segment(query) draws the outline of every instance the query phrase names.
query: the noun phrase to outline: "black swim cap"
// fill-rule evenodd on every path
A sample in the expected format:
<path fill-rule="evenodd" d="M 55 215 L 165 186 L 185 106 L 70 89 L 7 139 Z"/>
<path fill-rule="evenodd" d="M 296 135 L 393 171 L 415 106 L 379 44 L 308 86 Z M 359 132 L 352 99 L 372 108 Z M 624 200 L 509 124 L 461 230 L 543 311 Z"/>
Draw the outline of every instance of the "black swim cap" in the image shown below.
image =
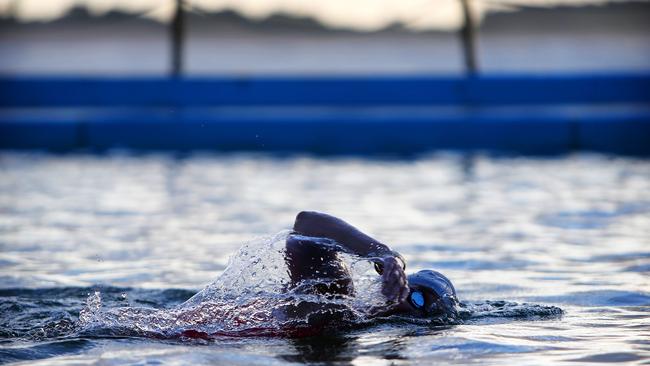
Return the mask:
<path fill-rule="evenodd" d="M 450 280 L 445 276 L 437 271 L 429 270 L 422 270 L 407 277 L 409 285 L 413 287 L 417 286 L 436 295 L 439 299 L 436 304 L 437 310 L 441 311 L 448 315 L 456 317 L 458 313 L 457 304 L 458 306 L 458 301 L 455 289 Z"/>

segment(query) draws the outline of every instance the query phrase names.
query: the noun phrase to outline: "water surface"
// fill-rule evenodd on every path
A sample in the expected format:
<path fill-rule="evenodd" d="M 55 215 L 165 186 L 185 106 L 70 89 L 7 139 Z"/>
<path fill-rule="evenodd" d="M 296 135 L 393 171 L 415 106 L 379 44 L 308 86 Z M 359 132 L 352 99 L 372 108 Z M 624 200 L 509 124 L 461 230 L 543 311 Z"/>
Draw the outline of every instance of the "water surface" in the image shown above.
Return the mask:
<path fill-rule="evenodd" d="M 518 158 L 440 154 L 409 160 L 193 154 L 189 156 L 110 154 L 105 156 L 4 153 L 0 157 L 0 362 L 63 364 L 100 362 L 108 364 L 159 363 L 284 364 L 288 363 L 385 364 L 453 363 L 518 364 L 615 362 L 647 365 L 650 352 L 650 161 L 629 158 L 583 155 L 554 158 Z M 181 304 L 222 273 L 230 256 L 245 242 L 289 228 L 296 213 L 301 209 L 319 210 L 340 216 L 391 245 L 406 257 L 410 271 L 431 267 L 444 273 L 455 283 L 460 300 L 472 305 L 477 313 L 462 324 L 441 326 L 392 322 L 383 322 L 323 337 L 296 339 L 272 337 L 223 337 L 216 339 L 158 339 L 73 330 L 90 294 L 100 291 L 103 310 L 123 307 L 169 309 Z M 543 307 L 557 306 L 563 310 L 562 316 L 532 313 L 525 303 Z"/>

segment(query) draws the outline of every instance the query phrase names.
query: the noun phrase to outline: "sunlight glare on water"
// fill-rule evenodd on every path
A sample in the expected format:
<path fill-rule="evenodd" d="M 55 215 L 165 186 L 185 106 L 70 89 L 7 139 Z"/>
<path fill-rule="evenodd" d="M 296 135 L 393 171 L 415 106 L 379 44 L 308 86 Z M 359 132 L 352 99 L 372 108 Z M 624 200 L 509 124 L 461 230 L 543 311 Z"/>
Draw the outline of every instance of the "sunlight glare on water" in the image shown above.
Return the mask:
<path fill-rule="evenodd" d="M 650 164 L 647 160 L 599 155 L 579 155 L 551 158 L 493 157 L 482 155 L 437 154 L 410 160 L 195 154 L 181 157 L 159 154 L 65 155 L 2 153 L 0 157 L 0 290 L 1 327 L 0 362 L 29 361 L 48 365 L 78 363 L 223 363 L 243 365 L 328 362 L 338 364 L 419 364 L 425 362 L 504 364 L 618 362 L 645 364 L 650 356 Z M 409 272 L 432 267 L 451 278 L 461 300 L 470 306 L 475 315 L 463 324 L 438 327 L 388 322 L 316 339 L 250 338 L 226 338 L 207 341 L 193 340 L 113 339 L 97 334 L 58 337 L 76 323 L 89 295 L 99 290 L 103 311 L 122 307 L 166 309 L 176 308 L 220 275 L 240 246 L 289 229 L 297 212 L 307 209 L 327 212 L 339 216 L 392 246 L 407 258 Z M 563 316 L 529 315 L 534 306 L 559 306 Z"/>

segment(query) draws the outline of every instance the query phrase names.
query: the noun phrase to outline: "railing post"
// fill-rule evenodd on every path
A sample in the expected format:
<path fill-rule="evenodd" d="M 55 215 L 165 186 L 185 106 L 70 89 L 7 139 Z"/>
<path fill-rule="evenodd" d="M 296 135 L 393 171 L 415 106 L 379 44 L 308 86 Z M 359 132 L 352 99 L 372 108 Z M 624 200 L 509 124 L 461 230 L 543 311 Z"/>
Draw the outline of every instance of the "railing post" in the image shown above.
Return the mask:
<path fill-rule="evenodd" d="M 171 77 L 180 77 L 183 72 L 184 27 L 184 19 L 183 0 L 175 0 L 175 10 L 171 25 Z"/>
<path fill-rule="evenodd" d="M 467 76 L 476 76 L 478 69 L 475 47 L 476 43 L 476 34 L 475 24 L 471 8 L 469 4 L 470 0 L 461 0 L 464 22 L 460 32 L 463 48 Z"/>

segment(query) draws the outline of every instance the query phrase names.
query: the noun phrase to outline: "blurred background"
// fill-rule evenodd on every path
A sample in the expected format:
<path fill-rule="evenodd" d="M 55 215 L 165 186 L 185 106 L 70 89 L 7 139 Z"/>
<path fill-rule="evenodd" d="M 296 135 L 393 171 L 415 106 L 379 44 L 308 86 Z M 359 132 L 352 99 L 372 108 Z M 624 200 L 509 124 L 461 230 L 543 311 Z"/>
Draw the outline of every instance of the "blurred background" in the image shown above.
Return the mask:
<path fill-rule="evenodd" d="M 173 27 L 177 16 L 182 16 L 182 72 L 191 76 L 220 75 L 379 75 L 383 74 L 456 75 L 465 72 L 463 46 L 459 34 L 466 22 L 467 11 L 476 27 L 475 56 L 478 68 L 485 73 L 625 72 L 650 70 L 650 3 L 645 1 L 567 0 L 386 0 L 378 1 L 214 0 L 75 0 L 1 0 L 0 8 L 0 73 L 12 75 L 168 75 L 172 70 Z"/>
<path fill-rule="evenodd" d="M 433 359 L 443 363 L 528 364 L 647 362 L 650 297 L 650 11 L 650 1 L 547 0 L 0 0 L 0 363 L 40 360 L 41 364 L 282 364 L 289 362 L 347 365 L 430 364 Z M 405 256 L 410 271 L 431 268 L 444 272 L 454 283 L 463 302 L 488 310 L 462 324 L 442 329 L 414 324 L 388 323 L 342 335 L 340 342 L 318 339 L 297 345 L 285 339 L 215 340 L 219 347 L 197 347 L 193 344 L 108 337 L 115 329 L 78 331 L 75 324 L 89 294 L 101 290 L 105 308 L 128 305 L 171 309 L 223 273 L 232 253 L 251 238 L 289 228 L 299 210 L 317 210 L 339 216 L 385 242 Z M 565 315 L 548 319 L 534 315 L 540 304 L 562 307 Z M 503 304 L 515 305 L 516 313 L 504 316 Z"/>
<path fill-rule="evenodd" d="M 89 150 L 101 151 L 117 147 L 148 150 L 289 151 L 342 154 L 409 154 L 437 150 L 482 150 L 534 154 L 562 153 L 582 150 L 641 155 L 650 154 L 650 41 L 650 1 L 546 0 L 386 0 L 378 1 L 216 0 L 106 0 L 0 0 L 0 147 L 8 149 Z"/>

